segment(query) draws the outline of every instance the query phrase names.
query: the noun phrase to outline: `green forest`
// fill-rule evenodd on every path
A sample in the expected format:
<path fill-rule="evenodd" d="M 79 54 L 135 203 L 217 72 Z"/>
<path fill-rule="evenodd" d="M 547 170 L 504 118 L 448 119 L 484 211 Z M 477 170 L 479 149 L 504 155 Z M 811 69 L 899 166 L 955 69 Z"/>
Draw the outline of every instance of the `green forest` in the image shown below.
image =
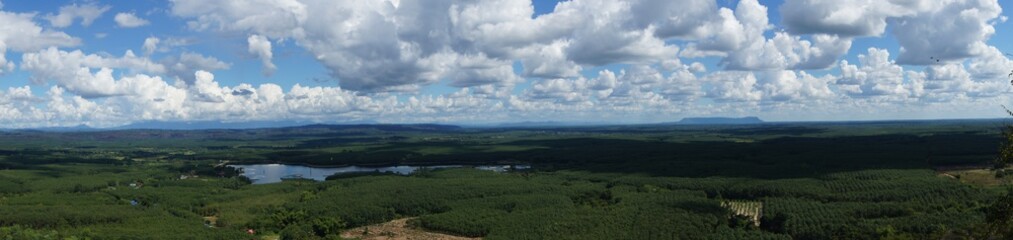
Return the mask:
<path fill-rule="evenodd" d="M 315 125 L 289 128 L 192 131 L 140 130 L 53 132 L 23 130 L 0 132 L 0 239 L 342 239 L 342 233 L 406 217 L 413 229 L 456 236 L 489 239 L 1007 239 L 1013 237 L 1013 197 L 1009 194 L 1013 177 L 1004 160 L 1013 157 L 1003 131 L 1005 120 L 935 121 L 685 126 L 667 124 L 593 127 L 485 128 L 436 125 Z M 421 169 L 410 174 L 376 173 L 336 175 L 325 181 L 292 180 L 258 185 L 227 164 L 275 163 L 311 166 L 350 166 L 527 164 L 532 168 L 501 172 L 464 168 Z"/>

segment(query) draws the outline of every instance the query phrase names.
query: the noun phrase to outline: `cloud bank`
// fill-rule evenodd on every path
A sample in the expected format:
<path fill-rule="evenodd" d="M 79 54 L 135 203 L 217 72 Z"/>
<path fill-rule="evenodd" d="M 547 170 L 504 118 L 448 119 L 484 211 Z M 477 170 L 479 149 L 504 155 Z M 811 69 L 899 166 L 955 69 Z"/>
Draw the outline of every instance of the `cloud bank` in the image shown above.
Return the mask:
<path fill-rule="evenodd" d="M 320 64 L 337 84 L 317 86 L 309 82 L 290 84 L 267 83 L 223 85 L 214 73 L 229 70 L 232 64 L 186 48 L 177 38 L 149 36 L 136 44 L 140 56 L 129 50 L 119 55 L 79 50 L 83 41 L 60 30 L 78 21 L 87 27 L 111 8 L 100 4 L 70 4 L 42 17 L 51 27 L 39 26 L 37 13 L 0 12 L 0 74 L 19 71 L 28 72 L 32 85 L 0 91 L 0 123 L 15 127 L 83 124 L 108 126 L 146 120 L 177 121 L 209 120 L 240 121 L 296 119 L 329 122 L 372 120 L 387 122 L 486 122 L 535 120 L 645 122 L 669 121 L 688 115 L 768 115 L 787 120 L 828 119 L 878 119 L 916 116 L 935 117 L 994 116 L 986 112 L 1006 101 L 1010 88 L 1007 77 L 1013 63 L 1002 50 L 987 43 L 1006 19 L 997 0 L 812 1 L 788 0 L 779 6 L 766 6 L 755 0 L 743 0 L 727 7 L 715 0 L 660 1 L 636 0 L 575 0 L 558 3 L 552 11 L 537 15 L 530 1 L 506 0 L 451 1 L 297 0 L 217 1 L 171 0 L 165 14 L 184 21 L 186 31 L 207 36 L 245 36 L 238 54 L 258 59 L 263 75 L 280 79 L 278 45 L 298 49 Z M 131 13 L 120 12 L 112 18 L 119 28 L 134 28 L 154 24 Z M 899 47 L 879 46 L 854 49 L 855 41 L 891 37 Z M 20 62 L 9 61 L 5 56 L 20 53 Z M 773 13 L 781 17 L 779 22 L 771 22 Z"/>

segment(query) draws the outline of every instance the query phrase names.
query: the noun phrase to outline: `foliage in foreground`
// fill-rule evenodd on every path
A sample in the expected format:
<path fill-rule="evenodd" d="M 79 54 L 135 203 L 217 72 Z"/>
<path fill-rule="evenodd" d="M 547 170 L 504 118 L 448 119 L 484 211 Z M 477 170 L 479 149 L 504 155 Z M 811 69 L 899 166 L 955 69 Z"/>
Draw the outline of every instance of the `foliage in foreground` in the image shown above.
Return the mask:
<path fill-rule="evenodd" d="M 177 180 L 154 178 L 141 188 L 99 186 L 80 192 L 62 190 L 59 186 L 73 179 L 104 184 L 104 179 L 87 180 L 90 176 L 47 177 L 47 172 L 15 170 L 0 171 L 0 176 L 24 180 L 28 193 L 5 194 L 0 212 L 0 225 L 36 230 L 42 237 L 60 233 L 59 238 L 74 236 L 99 236 L 103 239 L 129 239 L 133 237 L 228 239 L 243 238 L 245 229 L 252 228 L 262 233 L 278 233 L 289 239 L 335 238 L 341 229 L 378 223 L 409 216 L 421 216 L 415 224 L 430 230 L 491 239 L 575 238 L 584 239 L 712 239 L 717 238 L 784 239 L 877 238 L 887 226 L 891 231 L 921 238 L 951 234 L 960 229 L 969 229 L 986 217 L 982 212 L 989 206 L 990 193 L 934 174 L 927 170 L 871 170 L 833 174 L 817 178 L 765 180 L 734 178 L 690 178 L 560 171 L 541 173 L 498 173 L 467 169 L 437 170 L 426 176 L 371 176 L 334 180 L 321 183 L 289 182 L 228 188 L 229 178 Z M 731 212 L 720 205 L 727 199 L 757 201 L 764 204 L 760 229 L 736 222 Z M 217 216 L 217 225 L 210 227 L 203 225 L 203 216 Z M 123 175 L 139 174 L 154 170 L 140 167 Z M 142 201 L 138 206 L 131 205 L 130 200 Z M 82 169 L 98 168 L 91 166 L 78 166 Z"/>

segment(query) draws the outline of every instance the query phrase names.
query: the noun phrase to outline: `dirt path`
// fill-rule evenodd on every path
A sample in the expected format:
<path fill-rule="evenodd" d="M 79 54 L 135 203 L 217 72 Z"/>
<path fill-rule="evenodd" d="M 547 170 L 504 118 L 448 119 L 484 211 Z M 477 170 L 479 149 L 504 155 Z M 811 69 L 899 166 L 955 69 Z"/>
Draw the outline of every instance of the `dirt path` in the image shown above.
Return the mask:
<path fill-rule="evenodd" d="M 366 240 L 473 240 L 482 238 L 470 238 L 423 231 L 424 230 L 409 227 L 407 223 L 411 218 L 403 218 L 384 223 L 356 228 L 348 230 L 340 235 L 344 238 L 354 238 Z"/>

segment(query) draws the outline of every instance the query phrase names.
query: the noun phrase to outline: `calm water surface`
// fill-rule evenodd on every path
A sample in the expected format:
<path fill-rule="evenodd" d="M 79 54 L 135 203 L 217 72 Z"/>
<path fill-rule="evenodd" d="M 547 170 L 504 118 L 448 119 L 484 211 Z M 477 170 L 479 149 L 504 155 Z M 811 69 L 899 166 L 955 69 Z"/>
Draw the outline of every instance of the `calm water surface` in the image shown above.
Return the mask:
<path fill-rule="evenodd" d="M 472 167 L 477 169 L 501 172 L 509 171 L 512 165 L 478 165 L 474 166 L 456 165 L 416 166 L 363 167 L 356 166 L 329 168 L 331 167 L 310 167 L 297 165 L 277 164 L 244 164 L 242 165 L 228 165 L 230 166 L 243 169 L 243 175 L 251 179 L 254 184 L 264 184 L 281 182 L 283 178 L 302 178 L 323 181 L 329 176 L 336 174 L 363 172 L 392 172 L 398 174 L 407 175 L 421 168 L 435 169 L 446 168 L 455 168 Z M 513 165 L 513 169 L 527 169 L 531 167 L 527 165 Z"/>

